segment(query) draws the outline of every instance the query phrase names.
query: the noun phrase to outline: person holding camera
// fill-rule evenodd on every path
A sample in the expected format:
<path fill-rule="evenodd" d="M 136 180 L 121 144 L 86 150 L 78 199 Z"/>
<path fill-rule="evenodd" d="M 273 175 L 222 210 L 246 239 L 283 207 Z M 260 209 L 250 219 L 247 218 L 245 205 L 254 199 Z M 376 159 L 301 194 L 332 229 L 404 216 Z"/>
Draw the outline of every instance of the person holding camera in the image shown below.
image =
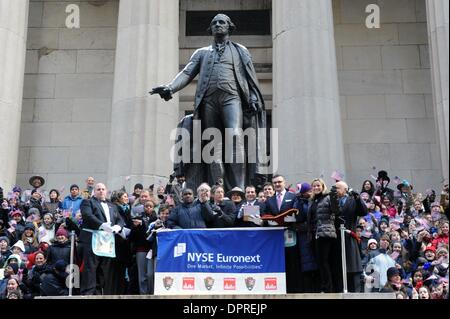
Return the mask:
<path fill-rule="evenodd" d="M 147 240 L 150 243 L 151 247 L 150 251 L 147 256 L 147 260 L 149 261 L 149 267 L 147 275 L 149 286 L 150 291 L 149 292 L 150 294 L 154 294 L 154 284 L 155 262 L 157 254 L 157 246 L 156 233 L 167 228 L 168 228 L 167 220 L 168 220 L 170 212 L 169 205 L 163 203 L 160 207 L 158 214 L 158 219 L 150 224 L 146 232 Z"/>
<path fill-rule="evenodd" d="M 367 207 L 360 197 L 358 193 L 349 189 L 348 185 L 343 181 L 338 181 L 335 186 L 339 208 L 339 218 L 336 219 L 335 224 L 336 229 L 338 229 L 342 223 L 346 229 L 345 236 L 346 265 L 348 290 L 350 292 L 360 292 L 361 290 L 360 280 L 363 268 L 362 265 L 359 244 L 360 240 L 356 233 L 356 229 L 359 218 L 368 215 Z M 340 232 L 337 232 L 338 241 L 340 242 L 341 238 Z"/>
<path fill-rule="evenodd" d="M 213 195 L 213 199 L 211 202 L 205 198 L 199 199 L 201 203 L 201 209 L 202 215 L 205 221 L 208 228 L 219 228 L 232 227 L 235 221 L 237 213 L 235 204 L 229 200 L 224 200 L 225 196 L 225 192 L 222 186 L 215 185 L 211 191 Z"/>
<path fill-rule="evenodd" d="M 156 203 L 153 199 L 151 199 L 144 203 L 144 210 L 143 215 L 136 210 L 132 211 L 131 218 L 132 222 L 131 231 L 129 237 L 130 242 L 136 255 L 136 260 L 138 272 L 139 290 L 142 295 L 150 293 L 152 288 L 150 287 L 152 283 L 151 280 L 151 261 L 146 257 L 151 249 L 151 245 L 147 238 L 146 232 L 150 225 L 157 220 L 155 209 Z"/>
<path fill-rule="evenodd" d="M 182 192 L 186 187 L 186 179 L 184 175 L 185 174 L 179 173 L 175 175 L 175 173 L 169 176 L 169 182 L 166 186 L 165 191 L 166 194 L 171 195 L 175 202 L 176 207 L 177 206 L 182 203 L 183 199 Z M 175 178 L 176 176 L 176 182 L 175 180 L 174 182 Z"/>

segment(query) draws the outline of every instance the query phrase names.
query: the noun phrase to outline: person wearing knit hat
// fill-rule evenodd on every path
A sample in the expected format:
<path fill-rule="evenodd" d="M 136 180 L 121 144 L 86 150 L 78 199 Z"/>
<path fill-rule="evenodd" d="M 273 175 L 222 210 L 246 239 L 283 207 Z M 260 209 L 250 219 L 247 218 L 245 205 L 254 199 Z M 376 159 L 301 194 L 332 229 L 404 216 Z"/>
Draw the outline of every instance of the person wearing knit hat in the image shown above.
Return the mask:
<path fill-rule="evenodd" d="M 1 244 L 3 241 L 6 242 L 7 247 L 8 246 L 10 245 L 10 241 L 8 237 L 4 236 L 3 236 L 1 237 L 0 238 L 0 250 L 1 248 Z"/>
<path fill-rule="evenodd" d="M 11 254 L 7 259 L 5 265 L 8 265 L 12 263 L 17 263 L 18 265 L 21 261 L 21 259 L 20 255 L 15 254 Z"/>
<path fill-rule="evenodd" d="M 0 238 L 0 267 L 2 267 L 5 263 L 7 259 L 12 253 L 9 248 L 10 241 L 8 237 L 4 236 L 3 236 L 1 237 Z"/>
<path fill-rule="evenodd" d="M 64 228 L 63 227 L 59 227 L 59 228 L 56 233 L 56 237 L 64 236 L 64 237 L 68 238 L 69 236 L 69 235 L 68 231 Z"/>
<path fill-rule="evenodd" d="M 31 222 L 27 222 L 25 225 L 24 230 L 28 230 L 29 229 L 33 231 L 34 233 L 36 229 L 36 228 L 34 224 Z"/>
<path fill-rule="evenodd" d="M 67 271 L 66 270 L 68 263 L 66 261 L 62 260 L 59 260 L 55 262 L 53 267 L 58 273 L 62 273 Z"/>
<path fill-rule="evenodd" d="M 21 220 L 23 216 L 23 212 L 19 210 L 13 210 L 15 211 L 11 211 L 9 214 L 9 216 L 14 219 L 16 219 L 13 217 L 19 216 L 19 217 Z"/>
<path fill-rule="evenodd" d="M 5 267 L 5 277 L 7 276 L 9 277 L 13 275 L 17 275 L 19 270 L 19 264 L 15 263 L 11 263 Z"/>
<path fill-rule="evenodd" d="M 436 254 L 436 248 L 433 246 L 431 245 L 427 247 L 426 248 L 424 252 L 424 257 L 430 262 L 435 260 Z"/>
<path fill-rule="evenodd" d="M 67 230 L 60 226 L 56 233 L 56 241 L 49 247 L 48 252 L 48 263 L 53 264 L 59 260 L 63 260 L 67 263 L 71 262 L 70 261 L 70 247 L 69 234 Z"/>
<path fill-rule="evenodd" d="M 308 192 L 312 189 L 310 184 L 308 183 L 302 183 L 301 186 L 299 193 L 302 194 L 304 194 Z"/>
<path fill-rule="evenodd" d="M 396 267 L 392 267 L 388 268 L 386 273 L 387 277 L 387 282 L 380 292 L 396 292 L 396 293 L 400 292 L 405 295 L 408 295 L 408 291 L 401 281 L 401 277 L 399 269 Z"/>
<path fill-rule="evenodd" d="M 400 271 L 396 268 L 398 267 L 390 267 L 387 271 L 387 276 L 388 280 L 391 280 L 392 276 L 393 277 L 399 276 L 400 278 Z"/>
<path fill-rule="evenodd" d="M 18 186 L 14 186 L 12 190 L 13 193 L 18 193 L 20 195 L 22 193 L 22 189 Z"/>
<path fill-rule="evenodd" d="M 39 244 L 37 239 L 36 232 L 36 228 L 34 224 L 34 223 L 29 222 L 25 224 L 24 230 L 21 238 L 25 246 L 25 253 L 28 254 L 34 252 L 37 248 Z"/>
<path fill-rule="evenodd" d="M 54 264 L 51 271 L 47 271 L 45 276 L 42 277 L 42 282 L 40 286 L 40 292 L 42 296 L 67 296 L 69 293 L 68 287 L 66 285 L 66 281 L 68 274 L 66 270 L 68 263 L 63 260 L 57 260 Z"/>
<path fill-rule="evenodd" d="M 369 238 L 368 245 L 370 247 L 372 243 L 373 244 L 375 245 L 375 248 L 371 248 L 372 249 L 376 249 L 376 248 L 378 245 L 378 243 L 376 239 L 372 238 L 370 240 Z"/>

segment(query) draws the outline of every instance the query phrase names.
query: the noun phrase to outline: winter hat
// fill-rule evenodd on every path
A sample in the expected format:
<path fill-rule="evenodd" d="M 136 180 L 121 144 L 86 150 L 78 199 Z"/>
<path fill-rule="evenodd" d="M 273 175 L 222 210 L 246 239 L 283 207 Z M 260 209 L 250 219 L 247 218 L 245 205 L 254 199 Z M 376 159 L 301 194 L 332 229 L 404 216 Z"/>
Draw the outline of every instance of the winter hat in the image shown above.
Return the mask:
<path fill-rule="evenodd" d="M 10 245 L 10 241 L 8 237 L 4 236 L 0 237 L 0 243 L 2 241 L 6 241 L 8 246 Z"/>
<path fill-rule="evenodd" d="M 402 188 L 405 187 L 410 187 L 412 191 L 413 187 L 414 186 L 410 184 L 409 181 L 407 181 L 406 179 L 404 180 L 399 184 L 398 183 L 397 188 L 400 192 Z"/>
<path fill-rule="evenodd" d="M 18 186 L 14 186 L 12 190 L 13 194 L 14 192 L 18 192 L 21 193 L 22 191 L 22 189 Z"/>
<path fill-rule="evenodd" d="M 436 254 L 436 248 L 435 247 L 430 245 L 431 246 L 426 247 L 426 248 L 424 252 L 429 251 L 431 251 Z"/>
<path fill-rule="evenodd" d="M 9 213 L 9 214 L 11 218 L 17 215 L 20 215 L 21 217 L 23 216 L 23 212 L 19 210 L 15 210 Z"/>
<path fill-rule="evenodd" d="M 29 222 L 25 224 L 24 230 L 30 229 L 34 231 L 36 230 L 36 229 L 33 223 Z"/>
<path fill-rule="evenodd" d="M 138 183 L 134 185 L 134 190 L 139 189 L 143 190 L 143 185 L 140 183 Z"/>
<path fill-rule="evenodd" d="M 66 271 L 67 263 L 67 262 L 61 259 L 57 261 L 56 261 L 54 265 L 54 269 L 59 272 L 64 272 Z"/>
<path fill-rule="evenodd" d="M 9 264 L 8 267 L 11 267 L 13 271 L 14 274 L 17 274 L 19 269 L 19 265 L 15 263 L 11 263 L 13 264 Z"/>
<path fill-rule="evenodd" d="M 389 216 L 381 216 L 380 218 L 380 222 L 378 223 L 385 222 L 388 226 L 389 224 L 390 219 Z"/>
<path fill-rule="evenodd" d="M 20 240 L 16 242 L 12 247 L 12 248 L 15 247 L 19 247 L 17 248 L 21 249 L 22 252 L 25 252 L 25 248 L 24 244 L 22 240 Z"/>
<path fill-rule="evenodd" d="M 302 183 L 301 185 L 300 194 L 304 194 L 311 190 L 311 185 L 308 183 Z"/>
<path fill-rule="evenodd" d="M 371 245 L 369 244 L 375 243 L 377 246 L 378 244 L 377 240 L 372 238 L 373 239 L 369 239 L 368 244 L 369 247 Z"/>
<path fill-rule="evenodd" d="M 435 207 L 436 206 L 440 207 L 440 203 L 438 202 L 433 202 L 431 205 L 431 207 Z"/>
<path fill-rule="evenodd" d="M 19 263 L 21 262 L 21 257 L 19 255 L 15 254 L 11 254 L 7 259 L 6 261 L 6 265 L 9 265 L 11 259 L 16 259 L 18 264 Z"/>
<path fill-rule="evenodd" d="M 56 237 L 61 236 L 65 236 L 67 238 L 69 237 L 68 232 L 65 228 L 61 227 L 60 226 L 56 233 Z"/>
<path fill-rule="evenodd" d="M 390 267 L 387 271 L 387 278 L 389 279 L 394 276 L 400 275 L 400 274 L 399 270 L 395 267 Z"/>
<path fill-rule="evenodd" d="M 40 217 L 40 212 L 38 208 L 34 207 L 33 207 L 29 209 L 28 212 L 28 216 L 33 215 L 39 214 Z"/>

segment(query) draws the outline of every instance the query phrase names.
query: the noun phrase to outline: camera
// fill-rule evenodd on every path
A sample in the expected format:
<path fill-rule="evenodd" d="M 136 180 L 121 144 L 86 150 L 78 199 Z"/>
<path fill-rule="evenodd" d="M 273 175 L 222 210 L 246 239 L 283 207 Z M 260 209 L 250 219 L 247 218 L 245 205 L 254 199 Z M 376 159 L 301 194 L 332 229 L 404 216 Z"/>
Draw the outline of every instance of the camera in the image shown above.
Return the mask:
<path fill-rule="evenodd" d="M 221 216 L 223 213 L 220 207 L 216 205 L 212 205 L 212 209 L 215 215 Z"/>

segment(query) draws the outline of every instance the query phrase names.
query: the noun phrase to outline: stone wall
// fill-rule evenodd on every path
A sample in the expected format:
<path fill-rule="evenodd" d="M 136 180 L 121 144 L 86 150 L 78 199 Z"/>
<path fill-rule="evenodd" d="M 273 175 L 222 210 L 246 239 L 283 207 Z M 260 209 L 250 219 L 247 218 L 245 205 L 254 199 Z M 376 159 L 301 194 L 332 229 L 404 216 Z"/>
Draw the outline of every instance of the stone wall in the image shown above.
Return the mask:
<path fill-rule="evenodd" d="M 92 175 L 99 181 L 105 180 L 108 161 L 112 93 L 118 10 L 118 0 L 85 1 L 70 1 L 30 0 L 28 36 L 19 158 L 17 184 L 28 187 L 28 179 L 31 174 L 40 174 L 46 179 L 48 187 L 67 188 L 73 182 L 83 185 L 87 176 Z M 65 20 L 68 15 L 65 11 L 67 4 L 78 4 L 80 9 L 80 29 L 66 29 Z"/>
<path fill-rule="evenodd" d="M 374 1 L 381 7 L 381 29 L 367 29 L 364 24 L 366 16 L 365 9 L 370 0 L 333 0 L 336 45 L 347 174 L 346 178 L 355 189 L 360 187 L 361 182 L 379 169 L 387 169 L 392 177 L 397 176 L 410 180 L 419 192 L 430 186 L 438 187 L 442 179 L 435 129 L 431 90 L 430 66 L 428 52 L 425 0 Z M 82 183 L 89 174 L 100 180 L 105 180 L 108 162 L 111 108 L 118 8 L 118 0 L 72 1 L 30 0 L 30 9 L 17 184 L 27 187 L 30 174 L 39 174 L 45 177 L 49 186 L 59 187 L 66 186 L 73 182 Z M 184 37 L 185 10 L 210 10 L 271 9 L 271 1 L 234 0 L 225 2 L 213 0 L 180 0 L 180 69 L 184 66 L 196 48 L 210 43 L 211 37 Z M 272 109 L 272 44 L 270 36 L 244 36 L 232 38 L 247 46 L 251 51 L 268 109 Z M 65 8 L 68 3 L 79 4 L 81 12 L 81 29 L 70 29 L 65 28 Z M 196 81 L 180 92 L 180 118 L 192 108 Z"/>
<path fill-rule="evenodd" d="M 346 161 L 347 179 L 358 190 L 364 179 L 376 174 L 378 169 L 386 169 L 391 177 L 398 176 L 402 179 L 407 179 L 415 186 L 415 190 L 424 192 L 430 186 L 439 187 L 442 179 L 434 122 L 425 4 L 424 0 L 377 1 L 363 0 L 334 0 L 335 31 L 341 104 Z M 376 3 L 380 6 L 381 29 L 366 29 L 365 24 L 366 15 L 365 8 L 369 3 Z"/>

